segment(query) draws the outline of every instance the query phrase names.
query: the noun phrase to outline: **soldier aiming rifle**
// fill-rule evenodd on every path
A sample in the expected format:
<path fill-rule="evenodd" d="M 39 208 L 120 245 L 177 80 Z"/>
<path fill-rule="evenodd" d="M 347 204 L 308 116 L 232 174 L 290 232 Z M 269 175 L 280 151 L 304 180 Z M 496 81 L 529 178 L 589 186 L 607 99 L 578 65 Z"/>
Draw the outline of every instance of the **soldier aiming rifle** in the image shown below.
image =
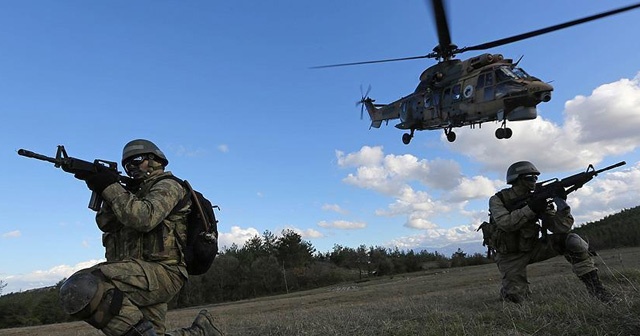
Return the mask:
<path fill-rule="evenodd" d="M 490 222 L 484 222 L 480 227 L 483 231 L 484 244 L 488 245 L 489 251 L 495 250 L 495 259 L 502 276 L 501 296 L 504 300 L 519 303 L 526 299 L 530 293 L 526 270 L 526 265 L 548 259 L 561 254 L 571 263 L 573 271 L 586 286 L 590 294 L 606 303 L 615 299 L 605 288 L 599 278 L 597 270 L 588 250 L 588 243 L 571 231 L 574 220 L 566 200 L 568 194 L 580 188 L 600 173 L 624 165 L 624 161 L 599 170 L 590 165 L 587 170 L 560 180 L 554 179 L 537 183 L 539 171 L 530 161 L 522 161 L 512 164 L 507 170 L 506 181 L 511 187 L 500 191 L 489 199 Z"/>
<path fill-rule="evenodd" d="M 170 163 L 163 153 L 152 141 L 137 139 L 126 144 L 123 149 L 122 165 L 129 177 L 121 176 L 117 169 L 117 163 L 103 160 L 86 161 L 68 156 L 63 146 L 59 146 L 55 158 L 49 157 L 22 149 L 18 151 L 19 155 L 50 162 L 79 179 L 85 181 L 92 194 L 89 208 L 97 212 L 96 221 L 103 234 L 102 240 L 107 261 L 74 273 L 60 287 L 60 301 L 65 312 L 88 323 L 109 336 L 153 336 L 160 335 L 183 336 L 215 336 L 222 335 L 208 310 L 201 310 L 191 327 L 166 331 L 165 320 L 169 302 L 187 282 L 188 274 L 183 244 L 186 238 L 187 220 L 192 204 L 189 193 L 165 167 Z"/>

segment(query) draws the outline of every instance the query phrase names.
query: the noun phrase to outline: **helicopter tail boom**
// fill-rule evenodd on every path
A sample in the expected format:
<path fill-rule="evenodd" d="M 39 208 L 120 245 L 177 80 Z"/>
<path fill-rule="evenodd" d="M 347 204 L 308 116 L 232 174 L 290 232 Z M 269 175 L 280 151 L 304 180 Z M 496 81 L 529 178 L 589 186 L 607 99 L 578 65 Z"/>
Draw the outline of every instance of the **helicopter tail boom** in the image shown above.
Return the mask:
<path fill-rule="evenodd" d="M 374 100 L 370 98 L 366 98 L 360 102 L 364 105 L 370 117 L 371 123 L 370 128 L 379 128 L 383 122 L 392 119 L 397 119 L 399 116 L 393 114 L 393 108 L 389 109 L 389 105 L 383 104 L 373 104 Z"/>

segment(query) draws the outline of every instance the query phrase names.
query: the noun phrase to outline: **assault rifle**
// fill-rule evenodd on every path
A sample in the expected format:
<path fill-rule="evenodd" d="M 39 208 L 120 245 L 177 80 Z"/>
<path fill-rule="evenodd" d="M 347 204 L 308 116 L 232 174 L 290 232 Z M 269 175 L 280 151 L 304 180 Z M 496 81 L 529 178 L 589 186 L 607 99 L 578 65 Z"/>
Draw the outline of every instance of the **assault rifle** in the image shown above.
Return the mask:
<path fill-rule="evenodd" d="M 548 200 L 557 197 L 566 198 L 567 195 L 575 191 L 591 180 L 600 173 L 619 167 L 626 164 L 624 160 L 613 165 L 597 170 L 590 164 L 585 171 L 559 180 L 560 179 L 555 178 L 541 182 L 536 183 L 535 189 L 532 193 L 518 197 L 510 203 L 508 210 L 510 211 L 521 208 L 526 205 L 526 204 L 529 199 L 544 199 Z"/>
<path fill-rule="evenodd" d="M 77 158 L 69 157 L 63 145 L 58 145 L 55 158 L 50 157 L 27 150 L 23 149 L 18 150 L 19 155 L 53 163 L 55 168 L 60 168 L 64 171 L 73 174 L 86 172 L 89 173 L 95 173 L 109 170 L 118 173 L 120 182 L 125 183 L 130 183 L 134 180 L 127 177 L 121 176 L 117 168 L 117 163 L 105 160 L 97 159 L 92 162 L 82 160 Z M 103 200 L 101 196 L 95 192 L 92 192 L 88 208 L 95 211 L 100 210 Z"/>

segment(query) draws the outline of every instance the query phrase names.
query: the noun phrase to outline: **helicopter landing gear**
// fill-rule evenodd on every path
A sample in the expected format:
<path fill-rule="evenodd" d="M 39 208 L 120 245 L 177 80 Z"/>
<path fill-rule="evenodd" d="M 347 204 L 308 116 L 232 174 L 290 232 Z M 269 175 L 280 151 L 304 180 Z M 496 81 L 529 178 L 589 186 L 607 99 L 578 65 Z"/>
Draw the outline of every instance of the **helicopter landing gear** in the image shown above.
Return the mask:
<path fill-rule="evenodd" d="M 449 142 L 454 142 L 456 139 L 456 133 L 453 131 L 452 130 L 451 126 L 450 128 L 446 128 L 444 129 L 446 137 Z"/>
<path fill-rule="evenodd" d="M 402 142 L 406 145 L 408 145 L 413 137 L 414 131 L 414 129 L 411 129 L 411 133 L 404 133 L 402 137 Z"/>
<path fill-rule="evenodd" d="M 510 139 L 513 133 L 511 129 L 507 127 L 506 126 L 506 120 L 504 120 L 501 127 L 495 131 L 495 134 L 496 138 L 501 139 Z"/>

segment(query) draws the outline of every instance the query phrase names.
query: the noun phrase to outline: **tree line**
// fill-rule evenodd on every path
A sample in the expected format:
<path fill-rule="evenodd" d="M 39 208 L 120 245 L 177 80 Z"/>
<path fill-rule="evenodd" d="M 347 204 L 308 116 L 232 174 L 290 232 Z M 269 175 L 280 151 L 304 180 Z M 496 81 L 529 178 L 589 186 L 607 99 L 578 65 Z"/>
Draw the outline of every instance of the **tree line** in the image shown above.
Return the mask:
<path fill-rule="evenodd" d="M 318 252 L 310 242 L 303 240 L 299 234 L 291 230 L 283 230 L 279 236 L 267 231 L 253 237 L 241 246 L 236 245 L 223 249 L 208 272 L 200 276 L 191 277 L 183 289 L 170 304 L 170 308 L 177 308 L 246 299 L 315 288 L 344 282 L 365 281 L 372 277 L 385 276 L 421 271 L 432 268 L 460 267 L 494 262 L 484 255 L 477 253 L 469 255 L 460 249 L 449 257 L 436 252 L 393 249 L 379 246 L 361 245 L 355 248 L 335 244 L 330 252 Z M 55 286 L 0 296 L 0 328 L 17 327 L 72 321 L 61 309 L 58 300 L 58 291 L 64 279 Z M 596 250 L 624 247 L 640 246 L 640 207 L 626 209 L 595 222 L 591 222 L 575 229 Z M 0 295 L 7 283 L 0 281 Z"/>

